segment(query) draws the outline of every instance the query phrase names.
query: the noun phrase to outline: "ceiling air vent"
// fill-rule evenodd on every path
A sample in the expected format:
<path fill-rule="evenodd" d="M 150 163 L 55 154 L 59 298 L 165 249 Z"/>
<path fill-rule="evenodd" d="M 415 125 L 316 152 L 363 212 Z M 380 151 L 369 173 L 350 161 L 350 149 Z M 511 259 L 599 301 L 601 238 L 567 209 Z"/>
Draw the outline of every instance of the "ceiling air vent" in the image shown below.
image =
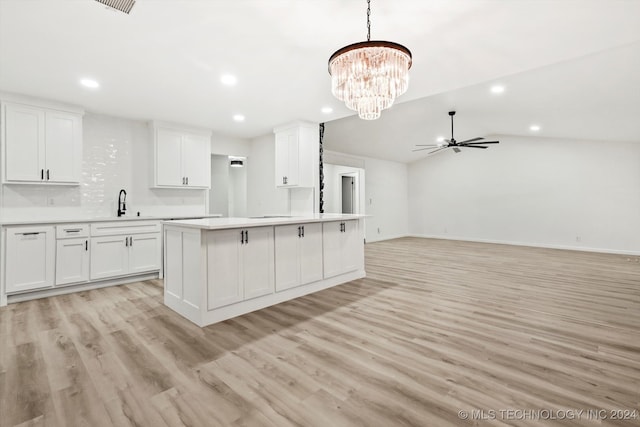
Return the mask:
<path fill-rule="evenodd" d="M 129 14 L 131 10 L 135 4 L 136 0 L 94 0 L 109 7 L 122 12 Z"/>

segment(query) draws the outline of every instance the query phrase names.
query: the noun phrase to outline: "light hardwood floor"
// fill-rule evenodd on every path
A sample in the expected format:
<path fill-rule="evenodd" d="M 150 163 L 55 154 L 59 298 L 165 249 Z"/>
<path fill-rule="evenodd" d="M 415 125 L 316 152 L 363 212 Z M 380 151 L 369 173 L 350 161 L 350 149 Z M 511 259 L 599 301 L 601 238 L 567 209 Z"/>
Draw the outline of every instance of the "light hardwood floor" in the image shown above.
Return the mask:
<path fill-rule="evenodd" d="M 617 414 L 610 410 L 640 410 L 640 264 L 635 257 L 426 239 L 406 238 L 366 245 L 366 278 L 201 329 L 162 305 L 161 281 L 150 281 L 16 304 L 0 309 L 0 425 L 101 426 L 343 426 L 568 425 L 639 426 L 639 418 L 619 421 L 596 419 Z M 597 410 L 601 412 L 562 420 L 531 420 L 535 410 Z M 484 420 L 460 419 L 459 411 L 484 410 Z M 507 409 L 532 411 L 507 413 Z"/>

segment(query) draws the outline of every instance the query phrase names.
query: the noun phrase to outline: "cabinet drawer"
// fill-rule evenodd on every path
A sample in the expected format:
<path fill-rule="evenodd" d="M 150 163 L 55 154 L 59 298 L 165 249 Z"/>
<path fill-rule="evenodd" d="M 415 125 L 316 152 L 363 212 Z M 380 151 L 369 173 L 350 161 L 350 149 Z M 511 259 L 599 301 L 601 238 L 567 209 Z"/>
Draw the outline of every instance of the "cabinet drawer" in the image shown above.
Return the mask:
<path fill-rule="evenodd" d="M 91 224 L 91 236 L 101 236 L 124 235 L 159 232 L 161 231 L 161 226 L 159 221 L 120 221 L 116 222 L 107 222 Z"/>
<path fill-rule="evenodd" d="M 67 224 L 63 225 L 56 225 L 56 239 L 74 238 L 83 237 L 89 237 L 89 228 L 88 224 Z"/>

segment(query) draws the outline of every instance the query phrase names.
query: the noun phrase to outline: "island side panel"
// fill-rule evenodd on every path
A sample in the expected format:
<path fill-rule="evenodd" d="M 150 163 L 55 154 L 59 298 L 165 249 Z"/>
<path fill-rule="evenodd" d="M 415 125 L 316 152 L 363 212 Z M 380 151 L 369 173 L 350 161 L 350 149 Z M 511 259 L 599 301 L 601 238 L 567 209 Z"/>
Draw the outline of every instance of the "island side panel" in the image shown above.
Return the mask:
<path fill-rule="evenodd" d="M 171 226 L 165 226 L 165 257 L 164 302 L 167 306 L 198 325 L 203 327 L 202 314 L 206 309 L 205 303 L 206 271 L 206 247 L 203 243 L 201 230 L 196 229 Z"/>

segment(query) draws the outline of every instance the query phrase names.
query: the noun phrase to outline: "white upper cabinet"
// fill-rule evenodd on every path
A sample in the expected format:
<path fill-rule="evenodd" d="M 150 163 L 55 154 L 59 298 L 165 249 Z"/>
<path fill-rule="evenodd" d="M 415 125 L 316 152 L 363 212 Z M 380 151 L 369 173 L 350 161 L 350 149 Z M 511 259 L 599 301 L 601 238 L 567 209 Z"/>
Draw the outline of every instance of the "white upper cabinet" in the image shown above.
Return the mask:
<path fill-rule="evenodd" d="M 319 130 L 317 125 L 304 122 L 299 122 L 274 129 L 275 137 L 275 181 L 276 187 L 314 187 L 318 180 L 319 146 Z"/>
<path fill-rule="evenodd" d="M 80 184 L 82 162 L 82 114 L 79 110 L 69 111 L 59 110 L 45 106 L 14 102 L 2 102 L 2 145 L 4 172 L 2 178 L 5 183 L 23 183 L 60 184 Z"/>
<path fill-rule="evenodd" d="M 210 162 L 211 150 L 210 133 L 205 131 L 199 131 L 156 123 L 151 124 L 154 148 L 154 172 L 153 181 L 155 187 L 186 188 L 197 188 L 201 189 L 210 188 Z"/>

